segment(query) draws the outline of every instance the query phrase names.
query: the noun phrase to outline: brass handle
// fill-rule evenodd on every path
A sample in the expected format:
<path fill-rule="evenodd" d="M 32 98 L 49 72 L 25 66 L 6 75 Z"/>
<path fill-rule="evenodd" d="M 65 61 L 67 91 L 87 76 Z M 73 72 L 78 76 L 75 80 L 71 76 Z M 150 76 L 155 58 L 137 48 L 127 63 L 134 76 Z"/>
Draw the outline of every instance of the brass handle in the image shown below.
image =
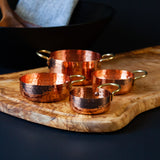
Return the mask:
<path fill-rule="evenodd" d="M 70 75 L 70 78 L 79 77 L 83 79 L 75 80 L 71 81 L 71 84 L 84 81 L 85 80 L 85 76 L 81 75 Z"/>
<path fill-rule="evenodd" d="M 135 80 L 146 77 L 148 73 L 146 72 L 148 71 L 142 70 L 136 70 L 131 72 L 134 74 L 137 73 L 145 73 L 140 76 L 134 77 L 134 81 Z"/>
<path fill-rule="evenodd" d="M 108 53 L 103 55 L 102 54 L 102 59 L 99 60 L 99 62 L 102 62 L 114 59 L 114 54 L 112 53 Z"/>
<path fill-rule="evenodd" d="M 116 90 L 112 92 L 112 96 L 113 95 L 118 92 L 120 91 L 121 87 L 119 84 L 113 83 L 105 83 L 101 85 L 96 88 L 101 88 L 105 86 L 111 86 L 109 85 L 118 87 L 118 89 L 116 89 Z"/>
<path fill-rule="evenodd" d="M 50 58 L 44 55 L 43 54 L 43 53 L 48 54 L 50 55 L 51 53 L 51 51 L 45 50 L 40 50 L 36 52 L 37 55 L 42 58 L 48 60 Z"/>

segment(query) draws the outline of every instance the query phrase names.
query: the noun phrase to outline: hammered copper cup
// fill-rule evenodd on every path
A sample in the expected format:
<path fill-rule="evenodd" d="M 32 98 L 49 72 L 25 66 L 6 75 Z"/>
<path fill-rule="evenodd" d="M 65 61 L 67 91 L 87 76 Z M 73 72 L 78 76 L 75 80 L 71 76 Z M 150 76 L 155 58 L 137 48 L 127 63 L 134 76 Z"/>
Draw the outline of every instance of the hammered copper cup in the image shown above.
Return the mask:
<path fill-rule="evenodd" d="M 101 62 L 106 61 L 113 59 L 114 56 L 111 53 L 105 54 L 101 56 L 98 52 L 94 52 L 89 50 L 82 50 L 70 49 L 66 50 L 60 50 L 52 52 L 50 51 L 45 50 L 41 50 L 37 52 L 37 55 L 47 60 L 47 63 L 51 73 L 61 73 L 69 75 L 84 75 L 86 79 L 82 82 L 78 83 L 75 84 L 78 85 L 89 85 L 91 84 L 91 80 L 92 72 L 100 68 L 100 66 Z M 45 55 L 45 54 L 49 55 L 49 57 Z"/>
<path fill-rule="evenodd" d="M 81 114 L 98 114 L 103 113 L 107 111 L 108 111 L 110 104 L 113 98 L 113 95 L 120 90 L 120 85 L 113 83 L 107 83 L 99 86 L 95 89 L 88 87 L 77 87 L 71 90 L 70 95 L 70 105 L 73 110 Z M 115 90 L 112 93 L 107 90 L 106 90 L 102 88 L 104 86 L 115 86 L 119 88 Z"/>
<path fill-rule="evenodd" d="M 20 77 L 20 91 L 22 95 L 22 96 L 31 101 L 40 102 L 50 102 L 59 101 L 65 99 L 69 94 L 72 84 L 77 82 L 82 81 L 86 78 L 85 77 L 81 75 L 74 75 L 68 76 L 64 74 L 50 73 L 30 73 Z M 72 81 L 73 76 L 74 77 L 77 77 L 82 79 Z"/>
<path fill-rule="evenodd" d="M 134 84 L 135 80 L 146 77 L 147 75 L 147 71 L 143 70 L 137 70 L 130 72 L 126 70 L 110 69 L 105 69 L 101 70 L 98 70 L 93 73 L 92 80 L 92 84 L 93 88 L 95 88 L 100 85 L 107 83 L 115 83 L 120 85 L 121 86 L 121 90 L 115 94 L 125 94 L 131 91 L 132 88 Z M 113 87 L 111 86 L 106 86 L 105 88 L 111 91 L 112 91 Z M 134 75 L 137 74 L 142 74 L 138 76 L 136 76 Z"/>

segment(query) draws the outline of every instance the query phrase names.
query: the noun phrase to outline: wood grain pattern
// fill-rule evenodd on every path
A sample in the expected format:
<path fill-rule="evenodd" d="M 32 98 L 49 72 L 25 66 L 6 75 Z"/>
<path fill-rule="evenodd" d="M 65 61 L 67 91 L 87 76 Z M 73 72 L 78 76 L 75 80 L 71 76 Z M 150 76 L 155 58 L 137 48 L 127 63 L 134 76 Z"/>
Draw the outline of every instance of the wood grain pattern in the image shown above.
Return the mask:
<path fill-rule="evenodd" d="M 160 75 L 159 71 L 160 67 L 160 46 L 156 46 L 121 54 L 117 54 L 114 60 L 108 62 L 102 63 L 102 68 L 113 69 L 125 69 L 131 71 L 142 69 L 148 71 L 148 75 L 146 78 L 135 81 L 135 85 L 130 93 L 124 95 L 114 96 L 112 103 L 111 103 L 109 111 L 105 113 L 97 115 L 81 115 L 73 111 L 70 107 L 69 100 L 69 96 L 64 100 L 60 102 L 52 103 L 37 103 L 29 101 L 21 96 L 19 89 L 19 77 L 27 73 L 36 72 L 48 72 L 48 67 L 41 68 L 20 72 L 10 74 L 0 75 L 0 111 L 26 120 L 48 126 L 66 130 L 81 132 L 110 132 L 118 130 L 125 126 L 134 118 L 139 114 L 143 112 L 154 108 L 160 106 Z"/>

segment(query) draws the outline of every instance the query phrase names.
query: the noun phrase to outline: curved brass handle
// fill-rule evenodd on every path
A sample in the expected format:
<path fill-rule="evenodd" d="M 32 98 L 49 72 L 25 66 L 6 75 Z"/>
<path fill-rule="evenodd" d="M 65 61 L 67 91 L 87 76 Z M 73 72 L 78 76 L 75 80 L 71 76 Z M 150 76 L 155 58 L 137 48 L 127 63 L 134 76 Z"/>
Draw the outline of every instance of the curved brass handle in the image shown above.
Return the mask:
<path fill-rule="evenodd" d="M 75 80 L 71 81 L 71 84 L 84 81 L 85 80 L 85 76 L 81 75 L 70 75 L 70 78 L 79 77 L 83 79 Z"/>
<path fill-rule="evenodd" d="M 37 55 L 42 58 L 48 60 L 50 58 L 48 57 L 43 55 L 43 53 L 48 54 L 50 55 L 51 53 L 51 51 L 45 50 L 40 50 L 36 52 Z"/>
<path fill-rule="evenodd" d="M 109 85 L 118 87 L 118 89 L 116 89 L 116 90 L 112 92 L 112 96 L 113 95 L 118 92 L 120 91 L 121 87 L 119 84 L 113 83 L 105 83 L 101 85 L 96 88 L 101 88 L 105 86 L 111 86 Z"/>
<path fill-rule="evenodd" d="M 108 53 L 103 55 L 102 54 L 102 59 L 99 60 L 99 62 L 102 62 L 114 59 L 114 54 L 112 53 Z"/>
<path fill-rule="evenodd" d="M 134 81 L 135 80 L 146 77 L 148 73 L 146 72 L 148 71 L 142 70 L 136 70 L 131 72 L 134 74 L 137 73 L 145 73 L 140 76 L 134 77 Z"/>

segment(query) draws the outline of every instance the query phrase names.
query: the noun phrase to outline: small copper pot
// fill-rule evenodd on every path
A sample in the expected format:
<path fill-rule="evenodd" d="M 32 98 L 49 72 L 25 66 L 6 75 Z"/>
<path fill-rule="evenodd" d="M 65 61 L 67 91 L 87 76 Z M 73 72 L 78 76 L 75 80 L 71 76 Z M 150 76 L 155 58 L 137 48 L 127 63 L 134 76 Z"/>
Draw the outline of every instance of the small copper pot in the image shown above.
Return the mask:
<path fill-rule="evenodd" d="M 61 73 L 69 75 L 84 75 L 86 78 L 87 79 L 80 83 L 76 83 L 76 85 L 90 85 L 91 83 L 91 78 L 92 72 L 100 68 L 100 64 L 101 62 L 110 60 L 114 58 L 114 55 L 110 53 L 102 55 L 102 57 L 98 52 L 94 52 L 89 50 L 82 50 L 70 49 L 66 50 L 60 50 L 52 52 L 50 51 L 45 50 L 41 50 L 37 52 L 37 55 L 47 60 L 47 63 L 51 73 Z M 45 54 L 49 54 L 49 57 L 44 55 Z"/>
<path fill-rule="evenodd" d="M 30 73 L 20 77 L 20 91 L 22 95 L 23 96 L 29 100 L 31 101 L 42 102 L 48 102 L 59 101 L 65 99 L 69 94 L 72 84 L 77 82 L 82 81 L 86 78 L 85 77 L 81 75 L 74 75 L 68 76 L 64 74 L 50 73 Z M 82 79 L 76 80 L 70 80 L 74 77 L 79 77 Z"/>
<path fill-rule="evenodd" d="M 71 90 L 70 95 L 70 105 L 73 110 L 81 114 L 99 114 L 108 111 L 110 104 L 113 98 L 113 95 L 120 90 L 120 86 L 118 84 L 112 83 L 107 83 L 102 85 L 101 85 L 95 89 L 88 87 L 78 87 Z M 104 86 L 115 86 L 119 88 L 117 89 L 111 93 L 111 92 L 102 88 Z"/>
<path fill-rule="evenodd" d="M 92 82 L 93 88 L 95 88 L 100 85 L 107 83 L 115 83 L 120 85 L 121 86 L 121 90 L 115 94 L 125 94 L 129 92 L 132 88 L 134 84 L 134 81 L 138 79 L 143 78 L 147 76 L 147 71 L 141 70 L 137 70 L 130 72 L 126 70 L 108 69 L 104 69 L 102 70 L 98 70 L 94 72 L 92 78 Z M 107 89 L 111 91 L 114 89 L 112 86 L 106 86 L 105 89 Z M 136 77 L 136 76 L 134 75 L 138 73 L 141 73 L 141 75 Z"/>

